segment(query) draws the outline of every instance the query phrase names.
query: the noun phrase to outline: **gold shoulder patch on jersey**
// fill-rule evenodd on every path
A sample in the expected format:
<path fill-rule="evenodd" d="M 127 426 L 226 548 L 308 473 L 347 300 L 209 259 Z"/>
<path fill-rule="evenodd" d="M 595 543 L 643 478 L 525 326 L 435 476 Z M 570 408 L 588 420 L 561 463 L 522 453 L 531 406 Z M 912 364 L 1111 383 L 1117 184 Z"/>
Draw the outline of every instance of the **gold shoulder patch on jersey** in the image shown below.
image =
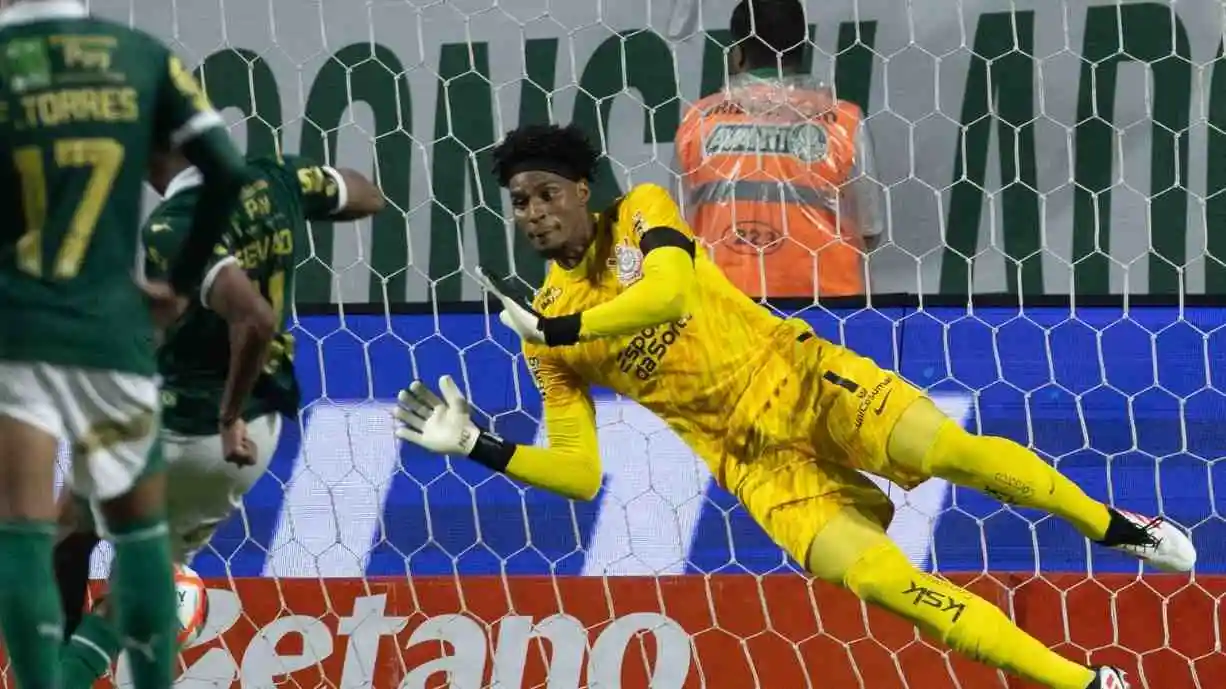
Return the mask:
<path fill-rule="evenodd" d="M 315 166 L 307 168 L 300 169 L 297 174 L 303 193 L 308 194 L 323 194 L 330 198 L 335 197 L 338 193 L 338 189 L 334 180 L 320 167 Z"/>

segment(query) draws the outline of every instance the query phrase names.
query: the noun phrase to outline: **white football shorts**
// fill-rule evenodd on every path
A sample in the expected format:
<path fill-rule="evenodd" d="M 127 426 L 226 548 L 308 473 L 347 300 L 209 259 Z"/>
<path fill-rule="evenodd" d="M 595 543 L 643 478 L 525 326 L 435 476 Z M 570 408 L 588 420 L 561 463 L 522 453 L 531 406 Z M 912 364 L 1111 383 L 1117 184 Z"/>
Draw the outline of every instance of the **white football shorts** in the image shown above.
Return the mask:
<path fill-rule="evenodd" d="M 283 422 L 280 414 L 269 414 L 247 422 L 248 436 L 256 448 L 256 460 L 253 465 L 240 467 L 224 460 L 220 435 L 188 436 L 164 430 L 162 434 L 167 476 L 167 519 L 171 535 L 172 552 L 175 562 L 186 563 L 208 542 L 221 524 L 242 506 L 242 498 L 266 472 L 280 437 Z"/>
<path fill-rule="evenodd" d="M 72 452 L 72 465 L 65 479 L 75 494 L 94 501 L 106 501 L 127 493 L 145 470 L 158 431 L 160 406 L 159 387 L 156 378 L 129 373 L 62 366 L 37 362 L 0 362 L 0 413 L 40 429 L 68 444 Z"/>

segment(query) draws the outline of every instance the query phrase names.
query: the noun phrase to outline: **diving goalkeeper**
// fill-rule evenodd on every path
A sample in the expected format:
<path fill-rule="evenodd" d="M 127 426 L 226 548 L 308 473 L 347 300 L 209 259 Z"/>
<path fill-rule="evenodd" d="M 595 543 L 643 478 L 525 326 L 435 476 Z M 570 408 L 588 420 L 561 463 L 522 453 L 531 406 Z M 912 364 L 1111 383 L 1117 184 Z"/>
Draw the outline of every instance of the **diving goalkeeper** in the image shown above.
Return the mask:
<path fill-rule="evenodd" d="M 1010 503 L 1049 511 L 1071 522 L 1085 537 L 1169 571 L 1189 571 L 1196 554 L 1189 537 L 1163 519 L 1136 516 L 1097 502 L 1025 447 L 1004 438 L 971 435 L 898 375 L 816 335 L 804 321 L 777 317 L 739 292 L 696 246 L 670 195 L 655 185 L 639 185 L 599 214 L 589 211 L 590 183 L 598 156 L 578 128 L 535 125 L 512 131 L 494 151 L 496 176 L 509 189 L 515 221 L 533 247 L 553 263 L 532 307 L 506 296 L 483 274 L 486 285 L 502 301 L 501 321 L 522 336 L 526 359 L 542 393 L 549 448 L 513 444 L 477 427 L 470 419 L 468 404 L 450 377 L 440 379 L 441 398 L 418 380 L 400 394 L 397 436 L 437 453 L 465 456 L 519 480 L 575 499 L 592 499 L 602 485 L 591 384 L 606 387 L 637 401 L 667 421 L 780 546 L 812 573 L 902 617 L 970 657 L 1055 689 L 1120 689 L 1126 686 L 1118 668 L 1084 666 L 1062 657 L 1014 625 L 996 606 L 945 580 L 916 570 L 885 532 L 894 512 L 890 499 L 859 471 L 868 471 L 910 489 L 933 476 L 988 492 Z"/>

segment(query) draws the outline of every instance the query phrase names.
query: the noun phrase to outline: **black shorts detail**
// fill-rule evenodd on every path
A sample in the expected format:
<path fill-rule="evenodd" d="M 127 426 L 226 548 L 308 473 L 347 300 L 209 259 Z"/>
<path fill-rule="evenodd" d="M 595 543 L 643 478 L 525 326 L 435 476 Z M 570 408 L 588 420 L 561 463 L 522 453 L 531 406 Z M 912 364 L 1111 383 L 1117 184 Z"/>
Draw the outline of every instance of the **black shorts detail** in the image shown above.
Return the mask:
<path fill-rule="evenodd" d="M 845 389 L 854 394 L 860 389 L 860 386 L 855 382 L 838 375 L 830 371 L 823 372 L 823 378 L 828 381 Z"/>

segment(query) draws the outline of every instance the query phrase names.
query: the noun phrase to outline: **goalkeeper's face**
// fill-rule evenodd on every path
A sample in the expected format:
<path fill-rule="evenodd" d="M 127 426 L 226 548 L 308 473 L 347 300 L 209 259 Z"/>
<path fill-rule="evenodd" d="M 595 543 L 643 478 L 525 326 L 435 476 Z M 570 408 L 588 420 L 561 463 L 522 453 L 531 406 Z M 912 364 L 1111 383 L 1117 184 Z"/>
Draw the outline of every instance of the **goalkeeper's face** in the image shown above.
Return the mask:
<path fill-rule="evenodd" d="M 587 206 L 591 190 L 585 180 L 573 181 L 554 173 L 542 171 L 524 171 L 513 176 L 508 184 L 515 222 L 536 251 L 547 258 L 555 259 L 586 250 L 586 244 L 590 237 Z"/>

